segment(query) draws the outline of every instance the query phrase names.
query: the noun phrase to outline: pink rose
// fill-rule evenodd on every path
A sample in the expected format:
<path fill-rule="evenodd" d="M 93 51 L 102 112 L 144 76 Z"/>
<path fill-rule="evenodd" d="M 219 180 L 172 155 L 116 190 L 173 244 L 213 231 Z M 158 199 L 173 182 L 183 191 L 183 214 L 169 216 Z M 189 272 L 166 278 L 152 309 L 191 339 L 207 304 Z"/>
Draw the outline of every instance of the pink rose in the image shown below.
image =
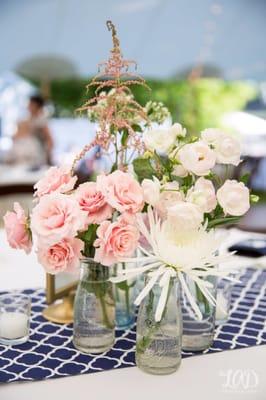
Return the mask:
<path fill-rule="evenodd" d="M 118 170 L 107 176 L 101 175 L 97 177 L 97 190 L 103 193 L 107 202 L 114 208 L 121 213 L 126 212 L 132 213 L 136 213 L 142 210 L 144 204 L 143 191 L 139 183 L 128 173 Z"/>
<path fill-rule="evenodd" d="M 69 237 L 74 237 L 78 231 L 84 229 L 86 220 L 86 214 L 80 210 L 77 202 L 73 196 L 57 193 L 42 196 L 39 202 L 32 212 L 31 223 L 32 229 L 42 242 L 50 245 L 59 242 L 64 238 Z"/>
<path fill-rule="evenodd" d="M 132 256 L 138 244 L 139 236 L 139 232 L 135 224 L 128 223 L 128 219 L 122 216 L 112 223 L 109 221 L 105 221 L 98 227 L 97 232 L 98 237 L 94 243 L 95 247 L 97 247 L 94 258 L 96 262 L 99 262 L 104 265 L 109 266 L 120 261 L 125 257 L 129 257 Z"/>
<path fill-rule="evenodd" d="M 112 214 L 112 208 L 106 201 L 104 196 L 101 191 L 97 190 L 97 186 L 95 182 L 89 182 L 79 185 L 75 193 L 75 196 L 82 211 L 86 212 L 87 216 L 87 224 L 99 224 L 105 220 L 111 218 Z"/>
<path fill-rule="evenodd" d="M 193 188 L 191 188 L 188 192 L 186 200 L 199 206 L 203 213 L 208 213 L 214 210 L 217 204 L 216 196 L 215 193 L 215 189 L 212 182 L 209 180 L 202 177 L 200 177 L 196 182 Z"/>
<path fill-rule="evenodd" d="M 241 216 L 247 212 L 250 207 L 250 199 L 249 189 L 241 182 L 234 180 L 226 180 L 224 184 L 218 189 L 217 194 L 217 198 L 219 203 L 223 209 L 225 213 L 234 216 Z"/>
<path fill-rule="evenodd" d="M 14 212 L 7 212 L 3 218 L 8 242 L 11 247 L 15 249 L 23 249 L 27 254 L 31 252 L 32 244 L 31 233 L 28 224 L 27 218 L 24 211 L 20 205 L 17 201 L 14 205 Z"/>
<path fill-rule="evenodd" d="M 51 274 L 56 274 L 63 271 L 75 273 L 79 266 L 79 260 L 81 256 L 81 251 L 83 247 L 83 243 L 80 239 L 72 238 L 70 239 L 62 239 L 60 242 L 56 243 L 49 247 L 41 246 L 37 251 L 38 260 L 47 272 Z"/>
<path fill-rule="evenodd" d="M 71 176 L 70 171 L 65 166 L 57 167 L 53 167 L 49 168 L 49 170 L 45 173 L 43 178 L 42 178 L 35 184 L 34 188 L 36 189 L 35 196 L 41 197 L 41 196 L 55 192 L 64 193 L 68 192 L 73 189 L 75 184 L 77 180 L 77 176 Z"/>
<path fill-rule="evenodd" d="M 202 176 L 207 175 L 214 166 L 216 161 L 216 156 L 214 152 L 205 142 L 201 141 L 196 142 L 184 145 L 178 152 L 178 157 L 181 163 L 186 170 L 191 172 L 198 176 Z"/>

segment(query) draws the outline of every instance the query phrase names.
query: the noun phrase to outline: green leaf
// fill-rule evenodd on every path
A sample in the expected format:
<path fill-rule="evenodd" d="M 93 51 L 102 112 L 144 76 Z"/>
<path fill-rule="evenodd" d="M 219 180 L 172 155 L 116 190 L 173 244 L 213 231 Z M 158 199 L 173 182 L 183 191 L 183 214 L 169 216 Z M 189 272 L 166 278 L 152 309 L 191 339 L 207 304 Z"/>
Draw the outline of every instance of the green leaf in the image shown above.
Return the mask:
<path fill-rule="evenodd" d="M 250 177 L 250 173 L 245 173 L 245 174 L 241 176 L 240 181 L 241 182 L 242 182 L 246 185 L 248 182 Z"/>
<path fill-rule="evenodd" d="M 136 124 L 132 124 L 132 129 L 136 132 L 142 132 L 142 129 L 140 125 Z"/>
<path fill-rule="evenodd" d="M 124 146 L 126 145 L 129 134 L 127 129 L 123 129 L 123 132 L 121 140 L 122 145 Z"/>
<path fill-rule="evenodd" d="M 208 225 L 208 229 L 210 229 L 217 226 L 222 225 L 229 224 L 233 224 L 239 221 L 240 217 L 234 216 L 230 216 L 232 217 L 228 217 L 218 218 L 211 221 L 209 221 Z"/>
<path fill-rule="evenodd" d="M 152 179 L 153 176 L 156 176 L 156 172 L 152 165 L 151 164 L 150 160 L 145 158 L 139 157 L 133 161 L 134 170 L 139 179 L 139 180 L 141 183 L 143 179 Z"/>
<path fill-rule="evenodd" d="M 85 232 L 80 232 L 78 235 L 79 239 L 80 239 L 88 244 L 90 244 L 92 245 L 96 237 L 96 231 L 98 227 L 98 225 L 96 224 L 91 224 Z"/>

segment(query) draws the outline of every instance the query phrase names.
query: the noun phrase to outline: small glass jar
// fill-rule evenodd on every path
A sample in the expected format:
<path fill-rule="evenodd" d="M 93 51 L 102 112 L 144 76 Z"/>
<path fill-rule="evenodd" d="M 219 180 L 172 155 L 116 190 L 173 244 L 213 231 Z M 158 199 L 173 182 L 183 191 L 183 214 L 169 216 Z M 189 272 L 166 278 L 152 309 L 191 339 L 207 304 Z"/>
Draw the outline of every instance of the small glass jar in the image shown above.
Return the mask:
<path fill-rule="evenodd" d="M 136 283 L 136 279 L 129 279 L 119 283 L 114 284 L 115 295 L 116 313 L 116 327 L 119 329 L 129 329 L 134 325 L 135 319 L 135 304 L 134 306 Z M 114 272 L 116 276 L 119 271 L 127 269 L 127 263 L 119 263 L 114 268 Z"/>
<path fill-rule="evenodd" d="M 161 375 L 171 374 L 177 370 L 181 362 L 181 348 L 182 326 L 182 320 L 180 302 L 180 293 L 179 282 L 177 278 L 171 278 L 169 286 L 166 305 L 163 312 L 161 322 L 155 322 L 155 314 L 162 288 L 156 283 L 149 293 L 144 299 L 140 305 L 138 313 L 137 322 L 136 357 L 136 363 L 139 368 L 145 372 L 152 374 Z M 150 277 L 147 275 L 145 281 L 145 286 L 148 282 Z"/>
<path fill-rule="evenodd" d="M 81 261 L 81 275 L 74 302 L 74 314 L 73 343 L 76 348 L 82 352 L 87 353 L 101 353 L 107 351 L 113 346 L 115 337 L 115 305 L 113 293 L 113 285 L 109 280 L 109 267 L 96 263 L 93 259 L 87 258 Z"/>
<path fill-rule="evenodd" d="M 22 294 L 10 293 L 12 294 L 6 294 L 0 295 L 0 343 L 7 345 L 16 345 L 21 344 L 27 341 L 29 337 L 30 319 L 31 304 L 31 300 L 29 296 Z"/>
<path fill-rule="evenodd" d="M 215 319 L 215 324 L 217 325 L 221 325 L 227 322 L 229 316 L 231 301 L 231 297 L 233 284 L 232 282 L 225 279 L 218 279 L 217 290 L 217 297 L 216 299 L 217 303 Z"/>
<path fill-rule="evenodd" d="M 183 324 L 182 347 L 183 350 L 192 351 L 202 351 L 208 348 L 212 345 L 215 331 L 215 315 L 216 307 L 210 304 L 201 291 L 196 283 L 187 277 L 186 280 L 188 287 L 196 302 L 202 314 L 202 318 L 200 321 L 196 315 L 184 293 L 182 295 L 182 310 Z M 203 278 L 212 284 L 212 288 L 207 288 L 216 299 L 217 285 L 217 278 L 210 275 L 209 277 Z"/>

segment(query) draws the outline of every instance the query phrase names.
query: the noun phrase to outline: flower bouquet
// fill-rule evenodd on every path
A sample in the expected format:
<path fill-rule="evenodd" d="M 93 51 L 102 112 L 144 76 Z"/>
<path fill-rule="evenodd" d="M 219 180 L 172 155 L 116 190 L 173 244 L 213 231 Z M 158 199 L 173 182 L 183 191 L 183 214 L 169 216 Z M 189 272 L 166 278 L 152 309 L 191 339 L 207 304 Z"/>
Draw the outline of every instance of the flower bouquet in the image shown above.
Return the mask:
<path fill-rule="evenodd" d="M 191 307 L 190 313 L 201 321 L 204 313 L 201 302 L 205 308 L 215 307 L 214 283 L 209 278 L 226 277 L 231 271 L 217 267 L 227 256 L 218 253 L 221 241 L 214 228 L 225 223 L 233 223 L 249 209 L 251 195 L 243 182 L 227 179 L 222 180 L 216 172 L 216 166 L 238 165 L 240 161 L 240 144 L 233 136 L 215 129 L 206 129 L 196 137 L 190 136 L 178 122 L 164 129 L 160 124 L 170 116 L 163 105 L 151 102 L 144 107 L 136 102 L 130 89 L 133 84 L 146 86 L 144 80 L 129 71 L 134 62 L 123 59 L 114 25 L 108 20 L 107 25 L 112 32 L 113 42 L 110 58 L 100 65 L 100 72 L 88 85 L 95 88 L 95 94 L 79 111 L 86 111 L 90 119 L 98 122 L 95 138 L 77 155 L 71 167 L 51 167 L 35 186 L 34 207 L 30 215 L 26 214 L 17 202 L 13 212 L 6 213 L 4 220 L 9 244 L 14 248 L 30 251 L 33 239 L 39 262 L 46 271 L 53 274 L 63 271 L 72 272 L 77 270 L 82 259 L 83 270 L 75 301 L 74 320 L 74 345 L 86 353 L 104 351 L 112 346 L 114 339 L 114 300 L 111 282 L 118 284 L 134 280 L 140 274 L 145 274 L 145 284 L 135 301 L 135 305 L 140 305 L 137 328 L 137 363 L 142 369 L 155 373 L 171 373 L 179 366 L 182 329 L 180 295 L 181 289 Z M 77 163 L 93 146 L 100 146 L 113 163 L 110 174 L 96 176 L 96 181 L 78 184 L 74 169 Z M 111 276 L 109 268 L 122 264 L 130 268 L 118 268 L 116 276 Z M 121 285 L 127 294 L 129 285 Z"/>

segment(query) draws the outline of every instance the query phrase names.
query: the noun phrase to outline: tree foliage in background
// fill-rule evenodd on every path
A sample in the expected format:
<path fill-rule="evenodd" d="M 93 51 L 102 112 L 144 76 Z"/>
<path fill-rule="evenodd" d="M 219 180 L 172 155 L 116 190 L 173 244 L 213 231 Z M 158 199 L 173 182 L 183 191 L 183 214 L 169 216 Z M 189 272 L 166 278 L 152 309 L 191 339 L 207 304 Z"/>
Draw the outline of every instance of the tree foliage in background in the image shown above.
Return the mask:
<path fill-rule="evenodd" d="M 168 108 L 172 115 L 174 123 L 176 121 L 182 123 L 191 132 L 195 133 L 209 126 L 219 126 L 221 116 L 226 112 L 243 109 L 248 102 L 256 97 L 256 90 L 252 85 L 246 82 L 238 81 L 232 81 L 228 82 L 220 79 L 206 78 L 193 81 L 184 80 L 180 81 L 168 80 L 146 80 L 153 92 L 149 92 L 142 87 L 136 87 L 131 89 L 139 103 L 144 106 L 148 100 L 162 101 Z M 66 80 L 55 80 L 51 82 L 51 98 L 56 108 L 56 116 L 74 116 L 76 109 L 95 93 L 91 90 L 87 93 L 84 91 L 87 81 L 80 79 L 70 79 Z"/>

